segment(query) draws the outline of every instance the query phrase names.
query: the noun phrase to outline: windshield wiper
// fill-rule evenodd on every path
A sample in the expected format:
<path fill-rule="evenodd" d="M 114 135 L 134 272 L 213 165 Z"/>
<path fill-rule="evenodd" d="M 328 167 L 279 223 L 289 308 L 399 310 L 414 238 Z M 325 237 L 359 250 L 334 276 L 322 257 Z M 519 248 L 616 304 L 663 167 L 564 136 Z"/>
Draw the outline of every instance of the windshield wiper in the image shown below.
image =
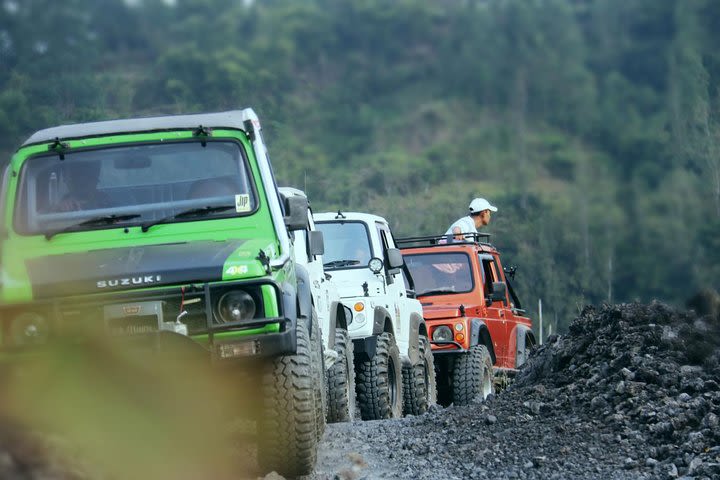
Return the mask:
<path fill-rule="evenodd" d="M 159 224 L 166 223 L 172 220 L 196 216 L 199 217 L 235 208 L 235 204 L 230 205 L 208 206 L 205 207 L 195 208 L 184 211 L 174 215 L 169 216 L 153 221 L 142 224 L 141 227 L 142 232 L 147 232 L 152 227 Z"/>
<path fill-rule="evenodd" d="M 439 295 L 444 294 L 449 294 L 456 293 L 456 289 L 449 289 L 445 288 L 447 289 L 440 289 L 430 290 L 415 294 L 419 297 L 420 296 Z"/>
<path fill-rule="evenodd" d="M 343 260 L 336 260 L 325 263 L 324 262 L 324 267 L 333 268 L 338 268 L 347 266 L 356 265 L 362 263 L 358 260 L 350 260 L 347 259 Z"/>
<path fill-rule="evenodd" d="M 142 215 L 138 214 L 114 215 L 107 215 L 95 217 L 85 221 L 67 226 L 61 229 L 45 233 L 45 238 L 49 240 L 56 235 L 69 232 L 79 228 L 87 226 L 110 225 L 120 222 L 129 220 L 140 217 Z"/>

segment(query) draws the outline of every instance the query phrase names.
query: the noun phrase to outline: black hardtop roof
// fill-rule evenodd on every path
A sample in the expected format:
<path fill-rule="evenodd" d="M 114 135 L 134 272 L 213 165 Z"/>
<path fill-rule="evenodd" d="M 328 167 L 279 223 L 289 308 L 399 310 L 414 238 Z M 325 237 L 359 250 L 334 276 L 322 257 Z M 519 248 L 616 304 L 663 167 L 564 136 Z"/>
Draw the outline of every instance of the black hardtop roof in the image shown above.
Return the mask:
<path fill-rule="evenodd" d="M 395 239 L 396 244 L 400 247 L 405 249 L 410 248 L 443 247 L 472 246 L 488 247 L 493 250 L 497 250 L 489 241 L 491 234 L 487 233 L 476 233 L 465 233 L 462 240 L 456 240 L 453 235 L 438 235 L 400 238 Z M 484 239 L 487 241 L 480 241 Z"/>
<path fill-rule="evenodd" d="M 197 128 L 201 126 L 208 128 L 228 128 L 246 131 L 245 122 L 249 120 L 257 122 L 257 117 L 251 109 L 247 109 L 213 113 L 163 116 L 114 120 L 66 125 L 48 128 L 38 131 L 32 135 L 23 143 L 22 147 L 34 144 L 50 142 L 56 139 L 64 140 L 102 136 L 106 135 L 161 131 L 177 130 Z M 259 124 L 255 128 L 259 129 Z"/>

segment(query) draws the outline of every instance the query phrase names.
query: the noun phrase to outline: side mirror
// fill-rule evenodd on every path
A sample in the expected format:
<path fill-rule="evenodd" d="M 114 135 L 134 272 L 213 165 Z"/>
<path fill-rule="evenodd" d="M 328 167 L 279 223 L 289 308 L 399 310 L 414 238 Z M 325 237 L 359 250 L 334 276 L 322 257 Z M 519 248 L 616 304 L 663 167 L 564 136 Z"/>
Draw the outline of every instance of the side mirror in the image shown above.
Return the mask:
<path fill-rule="evenodd" d="M 387 248 L 387 254 L 388 268 L 391 269 L 401 268 L 403 266 L 404 262 L 402 254 L 400 250 L 396 248 Z"/>
<path fill-rule="evenodd" d="M 502 301 L 505 302 L 507 293 L 507 287 L 505 283 L 501 282 L 493 282 L 492 286 L 493 290 L 491 294 L 487 297 L 490 302 Z"/>
<path fill-rule="evenodd" d="M 286 215 L 284 219 L 285 224 L 289 230 L 301 230 L 307 228 L 308 222 L 308 214 L 309 206 L 307 198 L 300 196 L 291 196 L 285 200 L 286 208 Z"/>
<path fill-rule="evenodd" d="M 324 255 L 324 239 L 322 231 L 309 231 L 308 233 L 309 251 L 309 255 Z"/>

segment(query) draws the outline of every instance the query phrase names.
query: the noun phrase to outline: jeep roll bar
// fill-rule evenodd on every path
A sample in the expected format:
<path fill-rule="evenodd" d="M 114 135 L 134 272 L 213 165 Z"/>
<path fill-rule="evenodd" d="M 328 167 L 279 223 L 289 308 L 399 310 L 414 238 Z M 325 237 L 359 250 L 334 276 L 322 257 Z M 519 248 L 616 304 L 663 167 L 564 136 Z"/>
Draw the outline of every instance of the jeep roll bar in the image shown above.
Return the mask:
<path fill-rule="evenodd" d="M 450 244 L 479 244 L 493 247 L 489 242 L 491 234 L 487 233 L 471 232 L 473 233 L 462 233 L 457 235 L 463 235 L 463 239 L 459 240 L 455 239 L 455 234 L 449 234 L 412 237 L 408 237 L 395 239 L 396 245 L 406 247 L 423 247 L 442 246 Z"/>

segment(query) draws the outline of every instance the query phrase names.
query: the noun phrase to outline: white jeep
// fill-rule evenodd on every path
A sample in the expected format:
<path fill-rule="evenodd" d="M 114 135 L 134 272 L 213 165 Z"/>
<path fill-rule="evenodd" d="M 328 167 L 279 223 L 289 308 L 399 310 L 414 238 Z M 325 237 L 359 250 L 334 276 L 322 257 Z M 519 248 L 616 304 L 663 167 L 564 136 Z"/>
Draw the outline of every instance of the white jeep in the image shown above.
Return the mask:
<path fill-rule="evenodd" d="M 339 291 L 343 303 L 351 307 L 353 317 L 349 325 L 349 332 L 354 345 L 357 401 L 362 420 L 395 418 L 404 414 L 422 414 L 436 399 L 435 370 L 421 304 L 415 297 L 412 278 L 404 263 L 402 255 L 396 245 L 387 221 L 376 215 L 348 212 L 314 214 L 316 228 L 324 233 L 324 266 Z"/>
<path fill-rule="evenodd" d="M 324 344 L 324 362 L 327 375 L 327 419 L 329 423 L 353 421 L 355 413 L 355 380 L 353 346 L 348 333 L 348 325 L 352 320 L 351 310 L 341 302 L 339 291 L 323 268 L 323 233 L 316 230 L 312 215 L 312 211 L 308 209 L 308 229 L 293 231 L 293 247 L 297 264 L 304 266 L 308 273 L 311 293 Z M 297 197 L 306 198 L 306 194 L 301 190 L 289 187 L 280 187 L 279 192 L 284 198 Z"/>

